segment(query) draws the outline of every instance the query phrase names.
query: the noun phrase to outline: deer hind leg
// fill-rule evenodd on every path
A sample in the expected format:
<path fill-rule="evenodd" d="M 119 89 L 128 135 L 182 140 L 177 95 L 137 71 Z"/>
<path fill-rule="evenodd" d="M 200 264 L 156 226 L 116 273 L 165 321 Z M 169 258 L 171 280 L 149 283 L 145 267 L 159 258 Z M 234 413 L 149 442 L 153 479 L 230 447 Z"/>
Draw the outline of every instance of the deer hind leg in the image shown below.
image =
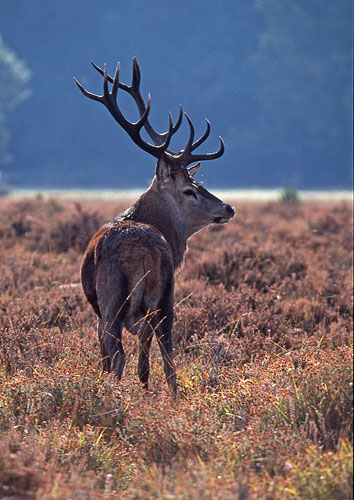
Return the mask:
<path fill-rule="evenodd" d="M 102 347 L 101 352 L 108 354 L 107 364 L 109 367 L 109 372 L 114 372 L 118 379 L 121 380 L 125 363 L 125 355 L 122 343 L 121 332 L 122 334 L 122 323 L 117 319 L 113 319 L 113 321 L 105 320 L 102 335 Z"/>
<path fill-rule="evenodd" d="M 103 323 L 101 319 L 98 319 L 97 325 L 97 329 L 99 344 L 100 344 L 101 356 L 103 366 L 103 370 L 109 372 L 111 371 L 110 366 L 110 360 L 109 355 L 105 347 L 103 337 Z"/>
<path fill-rule="evenodd" d="M 120 381 L 122 376 L 125 363 L 125 355 L 122 343 L 122 329 L 126 312 L 126 298 L 128 294 L 125 278 L 119 267 L 119 262 L 108 260 L 102 261 L 97 270 L 96 281 L 96 286 L 99 309 L 102 316 L 100 328 L 101 344 L 101 349 L 102 357 L 107 360 L 106 363 L 109 372 L 113 372 Z"/>
<path fill-rule="evenodd" d="M 139 379 L 143 385 L 144 389 L 148 389 L 149 369 L 149 354 L 153 333 L 151 326 L 147 324 L 144 329 L 139 335 L 138 344 L 139 353 L 138 358 L 138 373 Z"/>

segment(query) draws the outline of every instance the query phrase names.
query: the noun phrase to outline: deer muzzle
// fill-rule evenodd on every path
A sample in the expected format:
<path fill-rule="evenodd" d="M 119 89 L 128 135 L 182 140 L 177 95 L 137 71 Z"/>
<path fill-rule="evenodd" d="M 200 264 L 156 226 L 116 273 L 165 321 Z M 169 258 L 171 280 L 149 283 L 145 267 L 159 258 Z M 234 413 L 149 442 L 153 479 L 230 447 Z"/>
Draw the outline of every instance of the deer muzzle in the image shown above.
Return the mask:
<path fill-rule="evenodd" d="M 219 224 L 223 224 L 229 222 L 230 219 L 234 216 L 236 212 L 235 208 L 228 204 L 224 203 L 223 208 L 224 214 L 220 216 L 214 217 L 213 222 Z"/>

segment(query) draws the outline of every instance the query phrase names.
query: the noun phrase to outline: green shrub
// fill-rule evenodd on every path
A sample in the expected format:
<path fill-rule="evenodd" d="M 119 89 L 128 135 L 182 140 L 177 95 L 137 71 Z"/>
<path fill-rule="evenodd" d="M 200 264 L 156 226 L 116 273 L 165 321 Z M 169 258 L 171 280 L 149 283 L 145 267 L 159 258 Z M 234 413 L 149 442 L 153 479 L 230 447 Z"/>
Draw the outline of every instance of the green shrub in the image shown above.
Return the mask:
<path fill-rule="evenodd" d="M 285 188 L 287 189 L 284 189 L 280 196 L 280 199 L 281 203 L 290 204 L 299 204 L 300 201 L 298 193 L 295 189 L 289 188 Z"/>

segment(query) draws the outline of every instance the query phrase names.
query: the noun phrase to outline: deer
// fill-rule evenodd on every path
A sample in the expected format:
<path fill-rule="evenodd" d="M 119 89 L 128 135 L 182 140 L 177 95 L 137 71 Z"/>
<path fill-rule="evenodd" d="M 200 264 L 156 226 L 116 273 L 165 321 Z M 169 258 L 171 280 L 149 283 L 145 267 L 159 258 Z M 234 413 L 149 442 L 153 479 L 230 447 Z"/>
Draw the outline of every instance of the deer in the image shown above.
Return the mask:
<path fill-rule="evenodd" d="M 127 85 L 119 81 L 120 63 L 118 63 L 113 78 L 108 75 L 106 64 L 103 69 L 92 62 L 92 66 L 103 76 L 103 95 L 94 94 L 86 90 L 75 77 L 74 82 L 85 97 L 103 104 L 119 125 L 125 130 L 136 145 L 157 160 L 154 176 L 150 186 L 131 207 L 100 228 L 90 241 L 84 254 L 81 266 L 81 283 L 86 297 L 97 317 L 97 330 L 104 370 L 111 373 L 121 380 L 126 358 L 122 341 L 122 328 L 138 337 L 138 377 L 144 389 L 148 389 L 149 371 L 149 352 L 152 340 L 155 334 L 161 353 L 166 381 L 171 394 L 176 398 L 177 390 L 176 368 L 173 360 L 172 339 L 174 291 L 174 274 L 183 262 L 189 237 L 211 223 L 220 224 L 227 223 L 235 214 L 235 208 L 217 198 L 194 179 L 202 161 L 219 158 L 224 152 L 224 142 L 219 135 L 220 147 L 217 152 L 202 154 L 193 153 L 210 135 L 210 123 L 206 118 L 206 130 L 200 138 L 194 141 L 195 131 L 191 120 L 180 104 L 178 120 L 174 124 L 169 111 L 169 128 L 162 134 L 154 130 L 149 120 L 151 97 L 149 93 L 146 106 L 140 91 L 141 75 L 137 59 L 133 58 L 132 85 Z M 118 89 L 127 92 L 134 100 L 140 116 L 137 122 L 130 122 L 122 113 L 117 103 Z M 189 126 L 189 137 L 185 148 L 174 153 L 169 147 L 172 136 L 179 130 L 184 115 Z M 143 126 L 153 144 L 140 137 Z"/>

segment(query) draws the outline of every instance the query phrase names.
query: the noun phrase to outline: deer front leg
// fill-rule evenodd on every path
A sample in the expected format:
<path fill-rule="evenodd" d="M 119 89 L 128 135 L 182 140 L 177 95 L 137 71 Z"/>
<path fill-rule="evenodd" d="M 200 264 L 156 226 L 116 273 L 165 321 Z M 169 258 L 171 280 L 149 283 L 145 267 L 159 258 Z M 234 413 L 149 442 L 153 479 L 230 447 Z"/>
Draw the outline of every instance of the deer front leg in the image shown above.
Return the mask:
<path fill-rule="evenodd" d="M 173 360 L 171 331 L 161 331 L 160 327 L 157 332 L 157 338 L 164 364 L 164 369 L 166 380 L 171 391 L 174 396 L 176 396 L 177 392 L 176 369 Z"/>
<path fill-rule="evenodd" d="M 164 370 L 167 383 L 172 394 L 175 398 L 177 392 L 176 369 L 173 361 L 172 346 L 173 307 L 174 280 L 172 272 L 168 284 L 159 306 L 159 313 L 154 317 L 152 321 L 164 364 Z"/>
<path fill-rule="evenodd" d="M 155 331 L 161 353 L 163 359 L 165 376 L 170 390 L 175 397 L 177 392 L 176 369 L 173 361 L 172 346 L 172 336 L 173 314 L 173 304 L 171 296 L 169 296 L 161 308 L 160 313 L 156 319 Z"/>

